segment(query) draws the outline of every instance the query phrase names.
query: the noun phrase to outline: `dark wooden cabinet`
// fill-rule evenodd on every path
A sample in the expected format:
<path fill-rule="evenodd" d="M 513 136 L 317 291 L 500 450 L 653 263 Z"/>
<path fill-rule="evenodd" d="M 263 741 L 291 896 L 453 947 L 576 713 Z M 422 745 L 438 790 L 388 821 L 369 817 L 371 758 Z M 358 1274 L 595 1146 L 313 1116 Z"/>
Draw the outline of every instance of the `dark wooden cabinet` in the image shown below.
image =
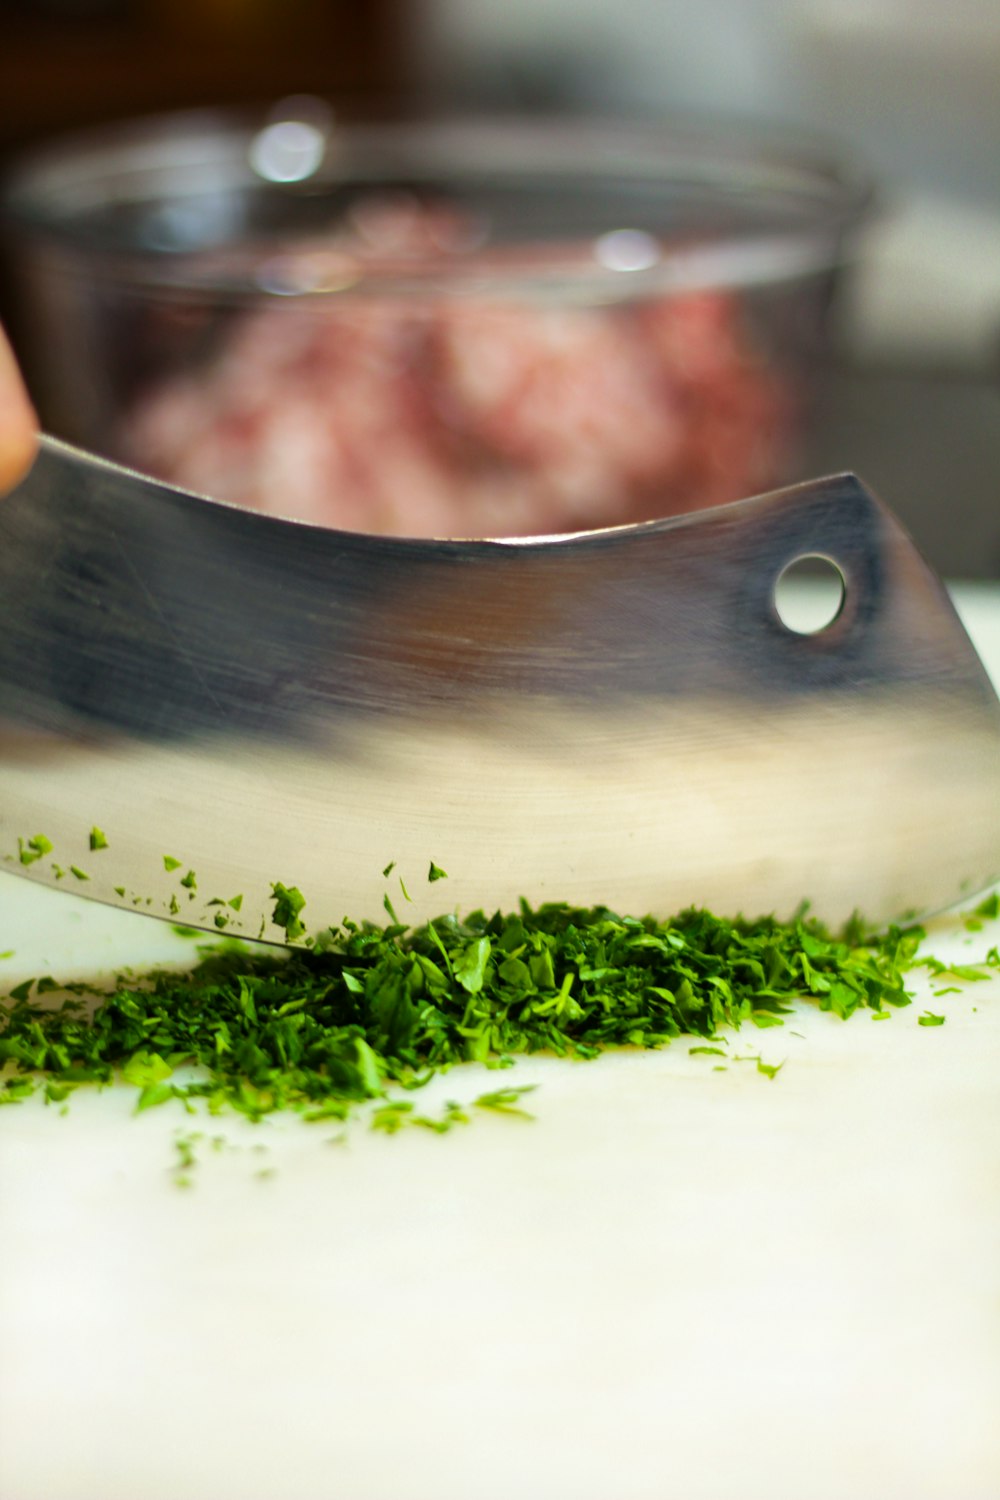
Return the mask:
<path fill-rule="evenodd" d="M 409 94 L 407 63 L 410 10 L 406 0 L 42 0 L 0 0 L 0 154 L 62 130 L 165 109 L 264 102 L 291 93 L 316 93 L 352 115 L 391 112 L 406 104 Z"/>

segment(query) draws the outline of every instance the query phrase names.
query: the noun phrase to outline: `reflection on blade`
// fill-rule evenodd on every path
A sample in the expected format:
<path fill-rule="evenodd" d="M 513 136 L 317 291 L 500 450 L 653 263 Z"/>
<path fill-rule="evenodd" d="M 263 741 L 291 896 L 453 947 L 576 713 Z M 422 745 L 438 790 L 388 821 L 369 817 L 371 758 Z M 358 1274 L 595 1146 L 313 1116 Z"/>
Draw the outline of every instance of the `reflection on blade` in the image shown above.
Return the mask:
<path fill-rule="evenodd" d="M 663 914 L 696 901 L 729 912 L 788 914 L 805 898 L 832 923 L 859 909 L 873 922 L 941 906 L 1000 874 L 1000 706 L 943 591 L 890 514 L 851 476 L 837 477 L 675 520 L 534 543 L 404 541 L 320 531 L 187 496 L 49 442 L 26 484 L 0 511 L 0 851 L 25 875 L 109 901 L 211 927 L 219 900 L 244 897 L 228 929 L 274 937 L 268 895 L 274 879 L 302 886 L 316 927 L 348 915 L 384 920 L 385 866 L 397 862 L 388 886 L 401 917 L 418 920 L 442 909 L 564 899 Z M 830 556 L 845 577 L 844 609 L 828 630 L 807 637 L 786 629 L 774 608 L 775 579 L 798 556 Z M 16 841 L 42 832 L 54 849 L 22 867 Z M 447 887 L 425 881 L 431 859 L 450 872 Z M 93 824 L 106 831 L 109 849 L 87 850 Z M 90 877 L 57 876 L 74 863 Z M 193 868 L 196 890 L 177 882 Z"/>

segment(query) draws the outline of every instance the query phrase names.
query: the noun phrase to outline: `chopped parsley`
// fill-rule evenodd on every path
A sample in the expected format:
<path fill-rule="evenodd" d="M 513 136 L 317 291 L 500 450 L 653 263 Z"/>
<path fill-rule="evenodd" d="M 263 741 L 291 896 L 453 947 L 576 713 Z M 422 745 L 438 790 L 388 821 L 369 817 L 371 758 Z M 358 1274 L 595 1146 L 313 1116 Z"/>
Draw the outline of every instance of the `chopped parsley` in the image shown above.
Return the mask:
<path fill-rule="evenodd" d="M 291 943 L 305 933 L 305 927 L 299 917 L 306 904 L 305 899 L 300 890 L 295 886 L 287 887 L 281 882 L 276 882 L 272 885 L 271 893 L 274 900 L 273 915 L 273 922 L 285 931 L 286 940 Z"/>
<path fill-rule="evenodd" d="M 615 1047 L 661 1048 L 682 1035 L 699 1043 L 689 1051 L 722 1057 L 725 1034 L 748 1021 L 777 1026 L 801 997 L 844 1019 L 863 1009 L 878 1017 L 910 1002 L 905 977 L 918 966 L 954 976 L 955 970 L 918 955 L 923 930 L 894 928 L 874 938 L 853 927 L 837 937 L 811 919 L 730 921 L 693 908 L 665 922 L 555 903 L 533 909 L 523 902 L 517 912 L 442 916 L 417 928 L 346 921 L 311 938 L 309 946 L 278 954 L 231 942 L 205 949 L 190 972 L 119 976 L 112 990 L 85 998 L 86 986 L 64 986 L 61 1004 L 38 997 L 60 988 L 53 978 L 18 985 L 0 1008 L 0 1101 L 16 1102 L 39 1086 L 67 1093 L 79 1085 L 124 1081 L 136 1088 L 138 1110 L 204 1099 L 212 1111 L 229 1107 L 255 1120 L 278 1109 L 295 1109 L 308 1121 L 343 1120 L 363 1101 L 373 1101 L 372 1128 L 389 1134 L 412 1123 L 438 1132 L 470 1117 L 456 1104 L 434 1118 L 388 1092 L 416 1090 L 437 1072 L 468 1060 L 506 1068 L 516 1056 L 540 1052 L 587 1060 Z M 305 898 L 297 887 L 275 882 L 273 919 L 291 941 L 303 935 Z M 474 1100 L 476 1110 L 523 1115 L 522 1089 L 500 1088 Z M 740 1058 L 772 1080 L 780 1068 L 752 1055 Z M 944 1019 L 926 1012 L 919 1024 L 940 1025 Z M 216 921 L 228 920 L 220 900 Z"/>
<path fill-rule="evenodd" d="M 39 860 L 46 854 L 52 852 L 53 846 L 50 840 L 41 833 L 27 839 L 19 838 L 18 842 L 19 860 L 22 865 L 27 866 Z"/>

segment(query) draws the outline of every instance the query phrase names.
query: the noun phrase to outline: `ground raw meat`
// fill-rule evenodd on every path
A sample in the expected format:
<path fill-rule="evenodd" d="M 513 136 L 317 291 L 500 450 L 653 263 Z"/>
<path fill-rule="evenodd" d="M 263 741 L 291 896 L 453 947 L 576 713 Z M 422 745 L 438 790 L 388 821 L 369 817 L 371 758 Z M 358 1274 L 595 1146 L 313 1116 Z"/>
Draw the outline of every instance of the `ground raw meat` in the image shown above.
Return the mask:
<path fill-rule="evenodd" d="M 208 360 L 147 390 L 129 414 L 115 446 L 125 460 L 185 487 L 269 512 L 345 529 L 409 535 L 494 536 L 567 531 L 667 515 L 758 493 L 784 478 L 797 415 L 791 384 L 754 348 L 738 292 L 710 290 L 595 306 L 531 304 L 476 295 L 375 297 L 360 290 L 323 297 L 274 299 L 239 316 Z"/>

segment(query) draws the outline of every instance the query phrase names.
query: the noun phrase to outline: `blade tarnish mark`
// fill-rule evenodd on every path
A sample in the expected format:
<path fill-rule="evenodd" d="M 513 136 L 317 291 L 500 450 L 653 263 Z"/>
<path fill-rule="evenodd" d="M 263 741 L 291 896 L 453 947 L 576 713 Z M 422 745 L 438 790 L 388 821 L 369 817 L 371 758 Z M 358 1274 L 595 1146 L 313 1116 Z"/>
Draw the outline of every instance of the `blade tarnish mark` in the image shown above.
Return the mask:
<path fill-rule="evenodd" d="M 199 682 L 206 696 L 215 706 L 220 718 L 225 718 L 226 709 L 221 699 L 216 695 L 196 656 L 185 651 L 175 626 L 166 612 L 159 603 L 148 580 L 141 575 L 133 563 L 125 544 L 117 528 L 111 526 L 108 536 L 140 594 L 146 601 L 152 614 L 162 626 L 165 636 L 164 644 L 168 649 L 173 648 Z"/>
<path fill-rule="evenodd" d="M 114 546 L 139 592 L 149 605 L 150 611 L 162 625 L 168 639 L 172 640 L 175 636 L 175 630 L 169 618 L 159 604 L 148 581 L 140 575 L 130 559 L 127 549 L 117 529 L 112 527 L 108 533 L 109 539 Z"/>

